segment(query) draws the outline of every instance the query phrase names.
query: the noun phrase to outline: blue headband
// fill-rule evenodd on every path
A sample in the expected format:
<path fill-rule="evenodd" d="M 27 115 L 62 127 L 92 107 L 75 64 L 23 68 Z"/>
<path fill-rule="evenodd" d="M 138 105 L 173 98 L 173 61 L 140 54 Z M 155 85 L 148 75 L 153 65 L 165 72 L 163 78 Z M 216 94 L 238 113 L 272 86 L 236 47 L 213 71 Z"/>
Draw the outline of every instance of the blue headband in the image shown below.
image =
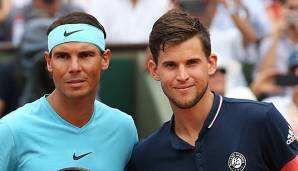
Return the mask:
<path fill-rule="evenodd" d="M 99 29 L 91 25 L 85 24 L 64 24 L 66 25 L 61 25 L 57 27 L 50 32 L 48 36 L 48 47 L 49 53 L 56 46 L 63 43 L 70 42 L 84 42 L 93 44 L 98 47 L 101 51 L 105 51 L 105 45 L 104 32 Z"/>

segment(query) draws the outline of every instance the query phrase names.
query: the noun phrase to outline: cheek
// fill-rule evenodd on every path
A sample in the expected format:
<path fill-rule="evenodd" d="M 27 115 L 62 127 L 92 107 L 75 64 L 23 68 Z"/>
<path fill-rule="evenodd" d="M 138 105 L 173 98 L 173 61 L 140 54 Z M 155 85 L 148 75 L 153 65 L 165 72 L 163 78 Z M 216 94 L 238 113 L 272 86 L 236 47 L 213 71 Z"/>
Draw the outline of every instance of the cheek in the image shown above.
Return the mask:
<path fill-rule="evenodd" d="M 202 69 L 193 69 L 193 70 L 189 72 L 190 77 L 196 80 L 205 80 L 205 79 L 207 80 L 209 78 L 208 69 L 206 68 Z"/>
<path fill-rule="evenodd" d="M 61 73 L 60 73 L 55 70 L 54 69 L 51 73 L 54 84 L 57 85 L 58 82 L 61 82 L 63 77 Z"/>
<path fill-rule="evenodd" d="M 162 84 L 162 85 L 166 86 L 164 85 L 169 85 L 175 81 L 175 73 L 173 72 L 168 72 L 166 73 L 159 73 L 158 76 L 159 74 L 159 79 Z"/>
<path fill-rule="evenodd" d="M 170 77 L 168 76 L 159 75 L 159 81 L 161 86 L 164 91 L 168 91 L 173 84 L 175 84 L 175 80 L 174 82 L 175 79 L 168 78 Z"/>
<path fill-rule="evenodd" d="M 64 65 L 53 65 L 52 68 L 52 74 L 58 76 L 59 76 L 63 75 L 67 73 L 67 69 L 68 67 Z"/>
<path fill-rule="evenodd" d="M 90 76 L 91 76 L 93 80 L 99 80 L 101 77 L 101 72 L 102 72 L 100 68 L 101 67 L 95 66 L 92 67 L 91 66 L 89 71 L 88 71 Z"/>
<path fill-rule="evenodd" d="M 55 65 L 57 64 L 52 64 L 52 71 L 50 73 L 52 76 L 52 78 L 55 84 L 60 81 L 62 81 L 64 76 L 67 72 L 67 66 L 63 65 L 65 66 Z"/>

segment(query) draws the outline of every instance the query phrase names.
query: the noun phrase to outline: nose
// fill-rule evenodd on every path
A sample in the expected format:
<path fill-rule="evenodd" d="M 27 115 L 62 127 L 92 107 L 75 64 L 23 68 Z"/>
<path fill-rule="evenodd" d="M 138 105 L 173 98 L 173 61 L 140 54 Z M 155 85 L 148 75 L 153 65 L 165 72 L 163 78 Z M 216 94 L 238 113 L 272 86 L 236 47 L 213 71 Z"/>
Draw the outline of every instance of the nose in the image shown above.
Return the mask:
<path fill-rule="evenodd" d="M 70 66 L 70 71 L 71 73 L 78 72 L 81 70 L 80 62 L 78 57 L 71 57 Z"/>
<path fill-rule="evenodd" d="M 179 66 L 179 70 L 178 68 L 176 79 L 179 81 L 185 81 L 189 79 L 189 75 L 186 68 L 182 66 L 180 68 Z"/>

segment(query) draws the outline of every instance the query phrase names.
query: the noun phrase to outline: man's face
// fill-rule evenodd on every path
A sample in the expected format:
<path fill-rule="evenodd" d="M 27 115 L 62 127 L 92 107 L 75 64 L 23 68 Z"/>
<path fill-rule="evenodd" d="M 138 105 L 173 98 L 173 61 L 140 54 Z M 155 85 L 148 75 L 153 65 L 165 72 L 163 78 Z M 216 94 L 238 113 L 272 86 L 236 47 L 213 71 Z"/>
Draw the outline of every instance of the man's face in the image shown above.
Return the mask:
<path fill-rule="evenodd" d="M 52 74 L 54 82 L 56 89 L 59 94 L 68 98 L 78 98 L 86 96 L 94 97 L 96 96 L 97 86 L 100 79 L 101 71 L 107 69 L 109 64 L 110 56 L 110 51 L 108 50 L 102 55 L 99 49 L 95 46 L 91 44 L 78 42 L 71 42 L 67 43 L 64 43 L 53 48 L 51 58 L 47 52 L 44 57 L 46 58 L 48 71 Z"/>
<path fill-rule="evenodd" d="M 286 17 L 287 21 L 289 24 L 289 25 L 293 30 L 294 28 L 294 31 L 298 32 L 298 1 L 296 0 L 286 0 L 285 6 L 286 12 Z"/>
<path fill-rule="evenodd" d="M 208 60 L 202 49 L 202 45 L 198 37 L 196 36 L 192 38 L 181 43 L 177 45 L 166 45 L 165 51 L 160 51 L 160 54 L 158 58 L 158 64 L 154 63 L 152 59 L 149 62 L 148 67 L 151 74 L 155 80 L 160 80 L 162 88 L 165 94 L 168 98 L 171 104 L 179 108 L 184 109 L 190 108 L 196 105 L 200 100 L 208 87 L 208 80 L 209 76 L 215 72 L 216 68 L 216 64 L 217 56 L 210 56 Z"/>

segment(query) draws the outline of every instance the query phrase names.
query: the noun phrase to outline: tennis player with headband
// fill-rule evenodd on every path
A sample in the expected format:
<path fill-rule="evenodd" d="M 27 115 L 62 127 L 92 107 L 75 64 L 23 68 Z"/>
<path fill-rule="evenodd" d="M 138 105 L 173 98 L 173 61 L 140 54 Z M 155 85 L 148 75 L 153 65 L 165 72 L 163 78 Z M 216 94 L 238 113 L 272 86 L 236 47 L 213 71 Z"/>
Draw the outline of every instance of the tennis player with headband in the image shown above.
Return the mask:
<path fill-rule="evenodd" d="M 102 25 L 92 16 L 85 13 L 77 12 L 69 14 L 58 19 L 51 24 L 48 29 L 48 50 L 44 56 L 47 63 L 47 68 L 53 79 L 55 85 L 55 89 L 52 93 L 24 106 L 9 114 L 0 120 L 0 149 L 1 153 L 0 158 L 0 170 L 11 171 L 29 171 L 50 170 L 54 171 L 61 170 L 81 170 L 79 171 L 97 170 L 122 171 L 130 158 L 133 147 L 138 141 L 136 128 L 132 119 L 129 115 L 118 110 L 110 107 L 96 100 L 97 88 L 100 81 L 102 71 L 108 69 L 111 53 L 109 49 L 105 49 L 105 40 L 106 34 Z"/>

